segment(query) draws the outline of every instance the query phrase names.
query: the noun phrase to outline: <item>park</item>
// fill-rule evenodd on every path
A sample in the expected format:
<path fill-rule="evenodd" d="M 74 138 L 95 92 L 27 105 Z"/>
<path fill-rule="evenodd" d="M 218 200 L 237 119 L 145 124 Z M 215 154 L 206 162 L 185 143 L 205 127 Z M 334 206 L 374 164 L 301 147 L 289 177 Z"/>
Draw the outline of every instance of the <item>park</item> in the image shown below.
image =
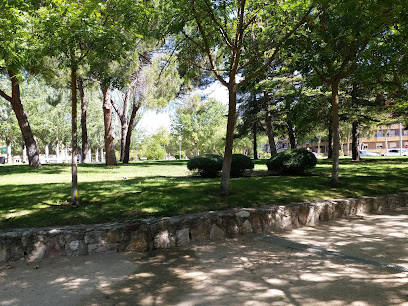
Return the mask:
<path fill-rule="evenodd" d="M 42 304 L 81 305 L 405 305 L 408 301 L 408 248 L 408 127 L 407 20 L 405 0 L 346 1 L 336 0 L 234 1 L 192 0 L 150 1 L 110 0 L 62 0 L 28 1 L 19 0 L 0 2 L 0 259 L 0 305 L 38 305 Z"/>

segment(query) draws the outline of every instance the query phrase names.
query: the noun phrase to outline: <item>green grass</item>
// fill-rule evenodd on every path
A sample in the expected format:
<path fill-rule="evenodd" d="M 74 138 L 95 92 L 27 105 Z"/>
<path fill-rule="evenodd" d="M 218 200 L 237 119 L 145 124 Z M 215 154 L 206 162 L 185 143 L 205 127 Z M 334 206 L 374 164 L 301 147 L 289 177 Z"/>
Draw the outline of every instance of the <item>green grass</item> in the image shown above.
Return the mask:
<path fill-rule="evenodd" d="M 364 162 L 357 163 L 343 158 L 340 163 L 340 188 L 331 188 L 329 184 L 331 169 L 330 161 L 324 159 L 319 161 L 313 173 L 308 176 L 266 176 L 266 160 L 257 161 L 252 177 L 232 178 L 230 182 L 230 195 L 226 197 L 218 196 L 219 179 L 202 179 L 187 171 L 185 161 L 138 162 L 109 168 L 101 164 L 79 165 L 78 186 L 81 205 L 76 209 L 62 203 L 69 201 L 71 180 L 70 165 L 45 165 L 40 169 L 32 169 L 25 165 L 0 165 L 0 229 L 20 227 L 84 224 L 111 222 L 135 221 L 143 218 L 168 216 L 193 212 L 275 204 L 283 204 L 302 201 L 394 193 L 408 190 L 408 158 L 366 158 Z"/>

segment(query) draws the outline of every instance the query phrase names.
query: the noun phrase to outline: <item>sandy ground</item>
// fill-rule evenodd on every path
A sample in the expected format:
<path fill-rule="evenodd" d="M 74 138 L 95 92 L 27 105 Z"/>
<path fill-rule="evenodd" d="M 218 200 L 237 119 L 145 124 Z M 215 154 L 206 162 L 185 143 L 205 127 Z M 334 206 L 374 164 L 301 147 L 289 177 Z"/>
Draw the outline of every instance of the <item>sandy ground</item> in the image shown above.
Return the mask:
<path fill-rule="evenodd" d="M 188 248 L 150 252 L 145 254 L 108 254 L 70 258 L 48 259 L 41 262 L 28 264 L 20 262 L 0 266 L 0 305 L 194 305 L 408 305 L 408 235 L 408 209 L 400 209 L 395 212 L 344 219 L 321 224 L 317 227 L 308 227 L 277 233 L 271 236 L 356 257 L 349 259 L 308 249 L 300 249 L 295 245 L 283 245 L 269 240 L 266 236 L 246 235 L 235 239 L 192 246 Z M 372 263 L 395 265 L 387 268 Z"/>

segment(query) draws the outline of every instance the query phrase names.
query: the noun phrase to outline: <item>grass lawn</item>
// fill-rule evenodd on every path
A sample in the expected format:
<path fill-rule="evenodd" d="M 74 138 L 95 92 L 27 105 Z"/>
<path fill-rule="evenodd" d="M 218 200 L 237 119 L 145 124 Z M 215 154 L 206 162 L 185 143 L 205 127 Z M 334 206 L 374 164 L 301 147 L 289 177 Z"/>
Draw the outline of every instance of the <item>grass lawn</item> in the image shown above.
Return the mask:
<path fill-rule="evenodd" d="M 32 169 L 25 165 L 0 165 L 0 229 L 21 227 L 82 224 L 100 223 L 119 221 L 135 221 L 143 218 L 168 216 L 193 212 L 275 204 L 281 204 L 311 200 L 352 197 L 367 195 L 385 194 L 408 191 L 408 158 L 367 158 L 362 162 L 353 162 L 349 159 L 341 159 L 340 164 L 340 188 L 330 188 L 331 162 L 325 159 L 320 160 L 312 174 L 308 176 L 267 176 L 265 160 L 256 161 L 256 166 L 251 177 L 232 178 L 230 182 L 230 195 L 224 198 L 218 195 L 220 179 L 203 179 L 188 172 L 185 161 L 176 161 L 136 162 L 116 167 L 106 167 L 102 164 L 80 165 L 78 170 L 80 207 L 76 208 L 62 204 L 70 198 L 71 179 L 70 165 L 57 164 L 45 165 L 40 169 Z"/>

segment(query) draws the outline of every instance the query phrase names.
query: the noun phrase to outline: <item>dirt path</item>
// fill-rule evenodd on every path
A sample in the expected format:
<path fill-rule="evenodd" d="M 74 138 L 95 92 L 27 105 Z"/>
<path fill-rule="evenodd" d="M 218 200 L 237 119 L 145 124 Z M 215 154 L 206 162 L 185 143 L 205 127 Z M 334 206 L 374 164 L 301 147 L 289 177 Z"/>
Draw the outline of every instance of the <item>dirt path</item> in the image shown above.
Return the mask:
<path fill-rule="evenodd" d="M 246 235 L 237 239 L 194 246 L 188 248 L 153 252 L 145 254 L 110 254 L 72 258 L 45 260 L 38 264 L 27 265 L 23 262 L 0 266 L 0 305 L 291 305 L 408 305 L 408 273 L 404 269 L 408 270 L 408 209 L 402 209 L 382 215 L 365 216 L 361 218 L 343 219 L 322 224 L 315 228 L 307 227 L 275 234 L 273 237 L 354 257 L 350 259 L 319 252 L 314 249 L 298 248 L 296 244 L 283 245 L 256 235 Z M 387 269 L 372 262 L 393 265 Z"/>

